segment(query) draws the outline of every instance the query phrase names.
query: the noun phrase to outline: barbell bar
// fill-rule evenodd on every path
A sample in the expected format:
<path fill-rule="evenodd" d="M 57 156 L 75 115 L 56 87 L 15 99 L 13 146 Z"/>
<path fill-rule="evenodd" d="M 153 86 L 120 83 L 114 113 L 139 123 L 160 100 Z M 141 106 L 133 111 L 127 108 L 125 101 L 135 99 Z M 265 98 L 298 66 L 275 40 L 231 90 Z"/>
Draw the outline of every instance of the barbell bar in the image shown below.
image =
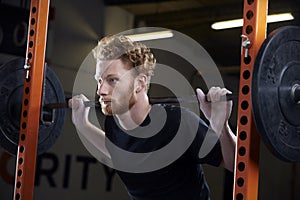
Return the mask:
<path fill-rule="evenodd" d="M 178 97 L 153 97 L 149 98 L 149 103 L 152 104 L 174 103 L 198 103 L 198 101 L 196 95 L 190 95 L 192 96 Z M 55 109 L 66 108 L 70 108 L 67 102 L 70 98 L 66 98 L 66 102 L 60 103 L 49 103 L 44 105 L 43 108 Z M 83 102 L 85 107 L 101 107 L 100 102 L 98 101 L 85 101 Z M 238 96 L 238 94 L 228 94 L 222 97 L 221 97 L 220 101 L 227 101 L 236 99 Z M 207 97 L 205 96 L 206 101 L 209 102 L 211 102 L 207 100 Z"/>
<path fill-rule="evenodd" d="M 151 97 L 149 100 L 150 104 L 154 104 L 173 103 L 198 103 L 197 96 L 195 95 L 190 95 L 192 96 L 178 97 Z M 290 95 L 291 100 L 295 103 L 299 104 L 300 102 L 300 85 L 298 84 L 294 84 L 293 86 L 289 87 L 282 88 L 281 90 L 286 90 Z M 65 108 L 69 108 L 68 101 L 71 98 L 67 98 L 65 103 L 49 103 L 44 105 L 43 107 L 45 108 L 54 109 Z M 233 100 L 238 98 L 238 94 L 233 93 L 235 94 L 225 94 L 227 95 L 221 97 L 220 101 L 228 101 Z M 99 102 L 100 101 L 84 101 L 84 106 L 87 107 L 99 107 L 101 106 Z M 210 102 L 207 97 L 206 95 L 204 99 L 208 102 Z"/>

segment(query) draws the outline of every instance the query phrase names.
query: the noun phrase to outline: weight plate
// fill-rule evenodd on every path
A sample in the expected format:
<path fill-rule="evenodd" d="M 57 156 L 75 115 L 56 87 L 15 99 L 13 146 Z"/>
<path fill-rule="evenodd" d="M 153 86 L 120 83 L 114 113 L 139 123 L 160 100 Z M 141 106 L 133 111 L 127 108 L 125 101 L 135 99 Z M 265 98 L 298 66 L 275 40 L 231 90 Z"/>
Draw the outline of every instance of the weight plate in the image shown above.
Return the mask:
<path fill-rule="evenodd" d="M 291 94 L 292 88 L 295 84 L 300 84 L 300 27 L 292 26 L 286 26 L 273 31 L 263 43 L 259 51 L 254 65 L 252 81 L 252 104 L 254 120 L 263 141 L 275 156 L 284 161 L 291 162 L 300 162 L 300 104 L 294 101 Z"/>
<path fill-rule="evenodd" d="M 0 71 L 0 104 L 2 105 L 0 108 L 0 146 L 10 153 L 16 155 L 17 151 L 19 136 L 21 112 L 22 112 L 22 100 L 24 80 L 24 59 L 15 59 L 1 66 Z M 38 154 L 41 154 L 48 150 L 55 142 L 60 133 L 64 123 L 65 113 L 65 109 L 55 109 L 48 114 L 54 122 L 44 123 L 40 122 L 39 128 L 38 145 Z M 65 102 L 64 92 L 60 83 L 54 72 L 50 68 L 46 66 L 46 81 L 44 85 L 44 104 L 50 103 Z M 48 118 L 41 116 L 41 119 Z"/>

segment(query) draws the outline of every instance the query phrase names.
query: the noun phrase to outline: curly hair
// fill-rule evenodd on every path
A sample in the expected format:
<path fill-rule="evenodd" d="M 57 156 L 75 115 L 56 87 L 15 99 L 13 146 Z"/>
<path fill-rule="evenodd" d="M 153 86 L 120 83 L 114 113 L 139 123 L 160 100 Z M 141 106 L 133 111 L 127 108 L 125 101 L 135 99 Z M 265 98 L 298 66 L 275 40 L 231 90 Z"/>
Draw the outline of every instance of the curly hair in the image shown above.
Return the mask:
<path fill-rule="evenodd" d="M 122 35 L 116 36 L 109 36 L 105 37 L 99 41 L 97 46 L 93 50 L 94 57 L 96 58 L 97 62 L 103 60 L 107 60 L 120 59 L 125 62 L 129 62 L 133 65 L 131 66 L 136 69 L 138 73 L 143 73 L 150 78 L 153 74 L 155 68 L 156 60 L 150 50 L 147 46 L 139 42 L 135 42 L 131 41 L 128 37 Z"/>

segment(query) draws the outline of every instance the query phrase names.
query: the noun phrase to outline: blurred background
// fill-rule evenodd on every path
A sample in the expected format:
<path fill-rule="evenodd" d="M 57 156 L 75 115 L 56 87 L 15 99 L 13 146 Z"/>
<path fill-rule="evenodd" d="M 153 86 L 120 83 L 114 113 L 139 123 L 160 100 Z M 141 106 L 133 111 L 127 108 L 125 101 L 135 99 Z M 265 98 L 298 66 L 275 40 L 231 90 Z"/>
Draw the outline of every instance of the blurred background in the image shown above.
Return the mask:
<path fill-rule="evenodd" d="M 51 69 L 55 72 L 63 86 L 66 98 L 72 96 L 73 88 L 78 70 L 87 56 L 103 36 L 115 34 L 135 28 L 146 27 L 159 27 L 174 30 L 184 34 L 196 41 L 208 52 L 221 73 L 225 86 L 232 91 L 237 93 L 239 88 L 239 77 L 241 46 L 241 27 L 216 30 L 211 27 L 213 23 L 225 20 L 239 19 L 243 17 L 243 0 L 85 0 L 51 0 L 49 17 L 46 61 Z M 53 147 L 38 158 L 35 186 L 34 199 L 89 199 L 112 199 L 125 200 L 129 199 L 121 182 L 111 169 L 98 162 L 85 148 L 82 144 L 71 121 L 71 113 L 68 109 L 61 134 Z M 300 172 L 300 165 L 283 162 L 272 155 L 261 142 L 260 160 L 259 199 L 266 199 L 279 200 L 283 199 L 292 200 L 300 199 Z M 27 34 L 30 0 L 0 0 L 0 66 L 9 61 L 26 55 Z M 205 172 L 211 191 L 211 200 L 232 199 L 233 174 L 223 169 L 204 165 Z M 294 18 L 287 21 L 268 24 L 267 33 L 285 25 L 300 25 L 300 0 L 269 0 L 268 14 L 290 13 Z M 15 158 L 0 148 L 0 200 L 12 199 L 15 167 Z M 205 87 L 201 79 L 199 71 L 192 68 L 182 59 L 168 55 L 158 50 L 153 50 L 159 61 L 183 73 L 193 87 Z M 230 120 L 232 129 L 236 132 L 237 98 L 234 102 L 233 114 Z M 163 88 L 155 87 L 150 89 L 150 95 L 157 96 L 169 94 Z M 96 83 L 90 87 L 96 90 Z"/>

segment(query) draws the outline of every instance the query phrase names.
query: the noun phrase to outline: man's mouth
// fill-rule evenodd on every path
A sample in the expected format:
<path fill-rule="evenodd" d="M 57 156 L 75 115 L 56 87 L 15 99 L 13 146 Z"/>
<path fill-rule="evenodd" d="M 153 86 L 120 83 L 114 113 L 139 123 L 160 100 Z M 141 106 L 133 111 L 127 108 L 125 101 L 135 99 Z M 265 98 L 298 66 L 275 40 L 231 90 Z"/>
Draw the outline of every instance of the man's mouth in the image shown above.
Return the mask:
<path fill-rule="evenodd" d="M 111 103 L 111 101 L 103 101 L 103 104 L 106 105 L 110 105 Z"/>
<path fill-rule="evenodd" d="M 103 105 L 110 105 L 111 104 L 111 100 L 109 99 L 100 99 L 100 103 Z"/>

